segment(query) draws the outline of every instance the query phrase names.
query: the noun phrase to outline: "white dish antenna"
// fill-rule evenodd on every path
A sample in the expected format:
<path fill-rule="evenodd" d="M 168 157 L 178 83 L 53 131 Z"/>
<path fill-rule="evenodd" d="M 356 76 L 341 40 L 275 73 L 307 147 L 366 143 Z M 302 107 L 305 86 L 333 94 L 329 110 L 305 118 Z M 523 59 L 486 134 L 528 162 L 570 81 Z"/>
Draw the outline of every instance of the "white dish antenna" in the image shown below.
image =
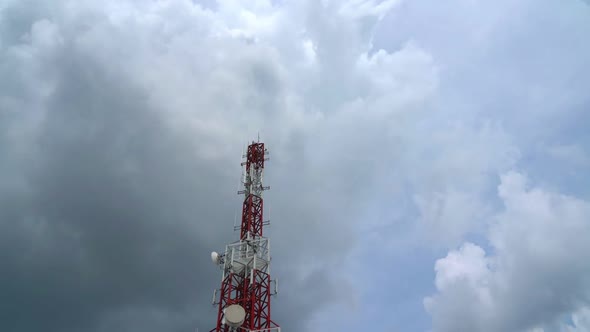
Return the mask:
<path fill-rule="evenodd" d="M 219 265 L 220 261 L 220 256 L 217 252 L 213 251 L 212 253 L 211 251 L 211 258 L 212 262 L 216 265 Z"/>
<path fill-rule="evenodd" d="M 239 327 L 243 324 L 246 314 L 246 313 L 243 307 L 237 304 L 234 304 L 229 306 L 224 309 L 224 317 L 225 323 L 229 326 L 234 328 Z"/>

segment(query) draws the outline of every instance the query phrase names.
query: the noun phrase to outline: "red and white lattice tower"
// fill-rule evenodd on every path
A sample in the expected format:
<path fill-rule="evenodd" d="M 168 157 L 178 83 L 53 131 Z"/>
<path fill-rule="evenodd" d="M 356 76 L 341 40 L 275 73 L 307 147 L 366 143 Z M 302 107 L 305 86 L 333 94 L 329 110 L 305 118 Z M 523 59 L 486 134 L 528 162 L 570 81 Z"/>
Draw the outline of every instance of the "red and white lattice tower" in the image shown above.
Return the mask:
<path fill-rule="evenodd" d="M 263 226 L 268 225 L 269 221 L 263 221 L 263 201 L 262 192 L 270 188 L 262 185 L 264 166 L 268 152 L 263 143 L 253 142 L 248 147 L 245 156 L 246 160 L 242 164 L 245 168 L 245 172 L 242 182 L 245 188 L 237 193 L 244 194 L 241 222 L 241 226 L 235 226 L 234 230 L 240 230 L 240 240 L 227 245 L 224 254 L 212 253 L 212 260 L 221 267 L 223 272 L 220 289 L 215 290 L 213 297 L 213 304 L 218 306 L 216 327 L 210 331 L 263 332 L 280 332 L 280 327 L 271 320 L 271 295 L 277 294 L 277 280 L 271 280 L 270 271 L 270 240 L 263 236 Z M 274 287 L 271 291 L 271 283 Z"/>

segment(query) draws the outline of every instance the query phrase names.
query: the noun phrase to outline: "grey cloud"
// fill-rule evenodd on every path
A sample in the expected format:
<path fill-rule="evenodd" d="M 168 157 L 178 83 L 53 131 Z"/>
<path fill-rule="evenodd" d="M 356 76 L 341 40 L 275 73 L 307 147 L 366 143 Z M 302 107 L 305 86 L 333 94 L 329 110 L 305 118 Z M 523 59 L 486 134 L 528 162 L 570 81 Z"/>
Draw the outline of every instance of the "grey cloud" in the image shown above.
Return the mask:
<path fill-rule="evenodd" d="M 330 145 L 314 151 L 312 129 L 319 129 L 319 139 L 332 129 L 330 122 L 316 117 L 302 101 L 285 72 L 292 70 L 284 62 L 291 54 L 283 54 L 263 43 L 247 43 L 228 37 L 211 37 L 216 33 L 224 33 L 221 21 L 212 13 L 179 1 L 161 8 L 149 3 L 128 4 L 112 2 L 96 5 L 91 2 L 66 2 L 47 8 L 30 3 L 6 3 L 3 17 L 19 14 L 18 24 L 3 20 L 0 67 L 6 78 L 0 91 L 2 183 L 0 187 L 0 232 L 5 274 L 0 277 L 1 309 L 0 329 L 8 331 L 114 331 L 133 330 L 204 331 L 214 323 L 214 308 L 209 307 L 212 288 L 218 287 L 218 271 L 209 263 L 208 252 L 232 240 L 232 221 L 240 203 L 234 192 L 239 174 L 239 150 L 244 138 L 260 129 L 271 150 L 267 181 L 273 188 L 267 200 L 273 209 L 274 274 L 280 278 L 285 295 L 276 299 L 275 318 L 286 330 L 305 331 L 312 316 L 334 302 L 344 301 L 334 285 L 348 282 L 335 270 L 354 243 L 350 225 L 362 207 L 351 203 L 363 199 L 363 192 L 349 191 L 342 174 L 356 167 L 338 161 L 345 149 L 331 156 Z M 318 264 L 318 259 L 332 259 L 334 264 Z M 311 284 L 317 287 L 311 296 L 305 295 Z M 140 20 L 144 10 L 154 15 Z"/>
<path fill-rule="evenodd" d="M 199 271 L 200 267 L 209 267 L 205 253 L 215 243 L 208 234 L 216 234 L 217 222 L 230 216 L 221 209 L 206 203 L 208 199 L 224 201 L 216 183 L 229 185 L 213 164 L 194 158 L 192 140 L 174 134 L 163 126 L 159 115 L 145 102 L 142 93 L 130 87 L 123 77 L 108 76 L 100 65 L 71 49 L 63 53 L 56 62 L 45 65 L 60 67 L 55 91 L 46 104 L 47 116 L 39 125 L 32 145 L 22 148 L 36 151 L 15 176 L 23 176 L 27 188 L 16 206 L 10 200 L 17 199 L 10 191 L 4 192 L 2 226 L 3 242 L 9 255 L 3 276 L 3 312 L 8 315 L 2 322 L 4 329 L 23 331 L 43 328 L 47 330 L 89 330 L 109 311 L 131 305 L 151 305 L 170 310 L 196 304 L 202 307 L 206 302 L 199 285 L 212 284 L 218 279 L 212 274 Z M 206 173 L 209 181 L 194 176 L 194 170 L 210 169 Z M 192 324 L 198 319 L 204 323 L 204 317 L 194 317 Z"/>
<path fill-rule="evenodd" d="M 0 85 L 1 235 L 8 271 L 1 285 L 14 301 L 1 302 L 9 314 L 0 324 L 23 331 L 39 329 L 37 323 L 48 331 L 205 330 L 213 324 L 215 309 L 209 306 L 211 290 L 219 285 L 219 275 L 206 256 L 234 238 L 230 228 L 241 200 L 234 195 L 239 174 L 238 161 L 242 144 L 260 131 L 271 152 L 265 181 L 272 187 L 264 203 L 272 208 L 273 274 L 281 279 L 281 292 L 272 313 L 286 331 L 312 331 L 322 328 L 310 325 L 329 305 L 355 303 L 356 286 L 369 273 L 387 273 L 380 269 L 362 271 L 358 280 L 349 280 L 347 256 L 359 241 L 359 224 L 370 229 L 373 221 L 363 219 L 374 200 L 399 208 L 390 188 L 395 187 L 417 211 L 406 223 L 434 236 L 410 236 L 391 226 L 376 239 L 390 247 L 393 233 L 414 246 L 432 246 L 436 237 L 458 241 L 464 233 L 477 227 L 472 220 L 481 216 L 469 210 L 454 211 L 467 204 L 488 207 L 483 200 L 494 174 L 513 165 L 517 149 L 503 123 L 489 127 L 485 121 L 452 109 L 439 94 L 449 87 L 438 67 L 441 57 L 422 48 L 424 40 L 407 41 L 412 34 L 403 34 L 399 46 L 388 52 L 370 48 L 374 30 L 383 11 L 369 7 L 374 1 L 331 2 L 323 7 L 318 1 L 283 3 L 274 8 L 264 1 L 221 1 L 207 9 L 179 0 L 166 2 L 68 1 L 47 7 L 25 2 L 6 3 L 3 15 L 19 16 L 18 23 L 1 19 L 0 71 L 6 79 Z M 362 10 L 341 12 L 346 5 L 357 4 Z"/>

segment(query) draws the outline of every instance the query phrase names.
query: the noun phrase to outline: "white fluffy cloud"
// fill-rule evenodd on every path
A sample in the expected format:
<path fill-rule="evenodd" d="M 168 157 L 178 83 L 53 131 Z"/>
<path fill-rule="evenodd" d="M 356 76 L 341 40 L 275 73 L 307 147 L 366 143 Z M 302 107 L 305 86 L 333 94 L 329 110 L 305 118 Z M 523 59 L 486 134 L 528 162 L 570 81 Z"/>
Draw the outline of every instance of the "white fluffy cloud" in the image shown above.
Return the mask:
<path fill-rule="evenodd" d="M 590 331 L 590 307 L 584 307 L 579 310 L 573 313 L 571 318 L 572 324 L 563 324 L 562 328 L 561 328 L 560 332 L 577 332 Z"/>
<path fill-rule="evenodd" d="M 498 191 L 504 205 L 503 211 L 496 216 L 489 233 L 490 252 L 486 254 L 482 248 L 471 243 L 466 243 L 457 251 L 452 251 L 444 258 L 437 261 L 435 266 L 437 295 L 425 299 L 425 306 L 433 317 L 433 324 L 436 331 L 519 331 L 555 324 L 565 315 L 581 310 L 580 314 L 574 314 L 576 327 L 584 324 L 583 308 L 590 300 L 590 266 L 587 262 L 590 244 L 587 240 L 590 236 L 590 202 L 528 185 L 526 177 L 520 173 L 510 172 L 502 176 Z"/>

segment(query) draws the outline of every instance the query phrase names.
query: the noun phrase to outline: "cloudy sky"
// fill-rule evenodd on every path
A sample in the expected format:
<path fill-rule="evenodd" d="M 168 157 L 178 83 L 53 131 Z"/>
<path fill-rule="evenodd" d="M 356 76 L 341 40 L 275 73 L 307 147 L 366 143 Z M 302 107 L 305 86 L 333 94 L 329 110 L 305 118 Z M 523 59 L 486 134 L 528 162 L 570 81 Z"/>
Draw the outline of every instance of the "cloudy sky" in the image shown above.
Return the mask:
<path fill-rule="evenodd" d="M 265 177 L 267 214 L 272 219 L 273 276 L 280 280 L 280 295 L 273 299 L 273 317 L 287 331 L 480 332 L 590 332 L 590 43 L 590 3 L 583 0 L 385 0 L 273 0 L 190 0 L 83 1 L 0 0 L 0 330 L 8 332 L 207 331 L 214 326 L 216 309 L 210 305 L 212 291 L 219 286 L 220 272 L 209 262 L 209 253 L 236 239 L 231 227 L 242 203 L 237 195 L 242 147 L 259 134 L 271 152 Z"/>

